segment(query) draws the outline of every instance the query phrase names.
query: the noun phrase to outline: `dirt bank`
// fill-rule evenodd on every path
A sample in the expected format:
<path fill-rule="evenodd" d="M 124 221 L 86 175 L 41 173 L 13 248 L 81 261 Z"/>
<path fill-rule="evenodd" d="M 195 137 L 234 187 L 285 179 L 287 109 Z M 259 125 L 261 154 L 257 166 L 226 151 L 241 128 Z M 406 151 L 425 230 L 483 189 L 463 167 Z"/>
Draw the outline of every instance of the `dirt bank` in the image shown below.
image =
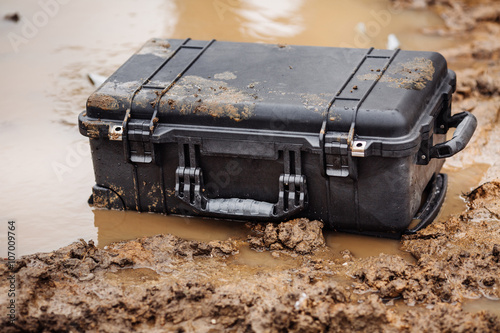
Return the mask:
<path fill-rule="evenodd" d="M 419 259 L 418 264 L 411 264 L 397 256 L 384 255 L 361 260 L 345 255 L 342 261 L 323 259 L 321 245 L 307 255 L 294 256 L 292 265 L 260 267 L 252 271 L 244 265 L 231 264 L 230 258 L 238 255 L 238 250 L 247 244 L 246 239 L 211 242 L 186 241 L 171 235 L 162 235 L 113 244 L 105 249 L 96 248 L 92 242 L 80 241 L 51 253 L 29 255 L 18 261 L 13 270 L 19 282 L 17 304 L 20 314 L 15 326 L 11 326 L 2 318 L 0 325 L 2 332 L 27 331 L 90 331 L 99 329 L 107 331 L 160 330 L 209 332 L 225 330 L 238 332 L 285 331 L 299 332 L 326 331 L 364 331 L 368 332 L 407 331 L 465 331 L 474 329 L 484 332 L 494 332 L 500 330 L 500 321 L 489 313 L 469 314 L 460 308 L 462 298 L 456 293 L 488 291 L 491 296 L 498 292 L 499 247 L 466 248 L 469 254 L 443 254 L 442 261 L 429 253 L 446 246 L 446 240 L 457 237 L 456 227 L 445 234 L 442 229 L 448 226 L 436 225 L 425 233 L 405 240 L 405 244 Z M 280 227 L 294 232 L 295 238 L 313 240 L 302 245 L 325 243 L 322 234 L 304 227 L 305 220 L 296 220 Z M 470 207 L 492 208 L 485 201 L 492 200 L 488 187 L 482 187 Z M 454 281 L 443 277 L 455 267 L 457 276 L 470 282 L 457 281 L 461 288 L 446 287 Z M 9 270 L 6 263 L 1 263 L 0 274 L 3 290 Z M 408 305 L 421 304 L 428 305 L 404 309 L 393 301 L 401 296 Z M 445 264 L 450 256 L 459 260 L 468 260 L 467 265 Z M 465 225 L 472 213 L 468 212 L 456 223 Z M 478 223 L 472 234 L 483 232 L 483 223 Z M 271 227 L 267 227 L 261 238 L 268 240 Z M 258 239 L 254 230 L 249 230 L 253 243 Z M 289 246 L 287 255 L 295 254 Z"/>
<path fill-rule="evenodd" d="M 363 268 L 354 272 L 357 279 L 363 283 L 360 289 L 368 288 L 379 291 L 382 298 L 401 297 L 407 305 L 447 303 L 456 304 L 469 299 L 484 297 L 494 300 L 500 299 L 500 222 L 498 218 L 500 194 L 500 182 L 496 181 L 480 186 L 469 195 L 468 211 L 450 219 L 443 223 L 436 223 L 415 235 L 404 237 L 402 241 L 404 249 L 410 252 L 418 260 L 416 265 L 411 264 L 393 256 L 380 256 L 378 260 L 368 259 L 363 264 Z"/>

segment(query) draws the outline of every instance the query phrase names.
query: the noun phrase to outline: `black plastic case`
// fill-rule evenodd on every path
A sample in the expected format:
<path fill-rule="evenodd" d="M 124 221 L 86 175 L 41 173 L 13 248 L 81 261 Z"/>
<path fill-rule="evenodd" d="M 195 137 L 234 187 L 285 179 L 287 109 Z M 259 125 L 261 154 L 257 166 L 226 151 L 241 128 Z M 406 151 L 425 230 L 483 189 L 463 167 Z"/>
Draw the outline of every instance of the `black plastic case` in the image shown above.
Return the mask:
<path fill-rule="evenodd" d="M 446 60 L 438 53 L 411 51 L 275 45 L 208 41 L 152 39 L 148 42 L 89 97 L 86 110 L 79 115 L 79 131 L 90 138 L 96 181 L 91 200 L 95 206 L 170 214 L 193 215 L 243 220 L 279 221 L 296 217 L 319 219 L 332 229 L 394 237 L 417 231 L 432 221 L 441 207 L 446 190 L 446 176 L 439 173 L 445 158 L 453 155 L 465 147 L 475 130 L 476 120 L 472 114 L 466 112 L 451 116 L 451 96 L 455 88 L 455 74 L 447 68 Z M 450 140 L 446 142 L 446 134 L 451 126 L 457 128 Z"/>

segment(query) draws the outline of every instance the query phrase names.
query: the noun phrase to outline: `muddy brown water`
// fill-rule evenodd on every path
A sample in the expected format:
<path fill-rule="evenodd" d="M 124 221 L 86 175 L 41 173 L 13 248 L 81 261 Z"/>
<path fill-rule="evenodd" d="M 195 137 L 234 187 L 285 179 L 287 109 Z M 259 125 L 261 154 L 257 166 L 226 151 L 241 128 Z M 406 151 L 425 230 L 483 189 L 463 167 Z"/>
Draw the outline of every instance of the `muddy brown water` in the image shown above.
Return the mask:
<path fill-rule="evenodd" d="M 166 216 L 158 214 L 123 211 L 101 210 L 93 210 L 95 225 L 98 230 L 98 245 L 103 247 L 113 242 L 145 236 L 151 236 L 161 233 L 169 233 L 184 239 L 202 241 L 233 239 L 241 239 L 246 237 L 248 230 L 243 223 L 239 222 L 176 216 Z M 354 257 L 361 258 L 376 256 L 381 253 L 390 254 L 399 254 L 412 263 L 414 258 L 408 253 L 400 250 L 400 241 L 330 231 L 326 231 L 325 236 L 327 245 L 333 253 L 337 254 L 344 250 L 349 250 Z M 476 164 L 462 169 L 450 169 L 444 168 L 443 172 L 448 174 L 449 182 L 446 200 L 436 220 L 446 220 L 450 215 L 462 213 L 466 206 L 463 195 L 475 187 L 480 181 L 490 165 L 484 164 Z M 276 260 L 268 253 L 260 254 L 244 248 L 237 257 L 238 262 L 253 265 L 277 265 Z"/>
<path fill-rule="evenodd" d="M 283 1 L 218 0 L 210 1 L 181 0 L 123 1 L 69 1 L 52 8 L 43 8 L 36 0 L 26 1 L 4 0 L 0 5 L 0 16 L 17 11 L 22 16 L 19 23 L 0 19 L 0 64 L 2 97 L 0 101 L 0 184 L 2 184 L 0 218 L 3 224 L 10 219 L 16 220 L 17 230 L 17 255 L 53 250 L 81 238 L 97 240 L 100 247 L 116 241 L 168 232 L 186 239 L 207 240 L 245 237 L 247 229 L 243 225 L 230 222 L 139 213 L 93 210 L 86 204 L 94 180 L 87 139 L 80 135 L 76 126 L 78 113 L 84 108 L 86 99 L 94 88 L 85 76 L 90 73 L 108 76 L 150 37 L 211 39 L 238 41 L 332 46 L 385 48 L 389 33 L 396 33 L 403 49 L 438 50 L 454 45 L 455 41 L 450 38 L 421 35 L 422 28 L 442 26 L 441 18 L 428 11 L 392 11 L 388 1 L 355 0 L 351 1 L 301 0 Z M 412 261 L 410 256 L 400 250 L 398 241 L 327 232 L 327 246 L 333 254 L 347 249 L 356 257 L 398 253 Z M 466 204 L 460 196 L 478 184 L 489 165 L 471 165 L 461 169 L 446 170 L 450 182 L 447 198 L 439 219 L 462 211 Z M 232 260 L 233 264 L 255 266 L 294 265 L 289 259 L 278 261 L 268 253 L 260 253 L 244 248 Z M 124 276 L 132 281 L 136 279 L 154 279 L 155 275 L 145 269 Z M 6 232 L 0 229 L 0 239 L 4 245 Z M 485 309 L 488 305 L 470 305 L 471 312 L 478 306 Z M 2 258 L 7 254 L 3 245 L 0 250 Z"/>
<path fill-rule="evenodd" d="M 464 310 L 475 313 L 476 312 L 484 311 L 485 310 L 490 312 L 498 316 L 500 316 L 500 307 L 499 300 L 492 300 L 485 298 L 480 298 L 482 299 L 470 300 L 465 302 L 463 306 Z"/>

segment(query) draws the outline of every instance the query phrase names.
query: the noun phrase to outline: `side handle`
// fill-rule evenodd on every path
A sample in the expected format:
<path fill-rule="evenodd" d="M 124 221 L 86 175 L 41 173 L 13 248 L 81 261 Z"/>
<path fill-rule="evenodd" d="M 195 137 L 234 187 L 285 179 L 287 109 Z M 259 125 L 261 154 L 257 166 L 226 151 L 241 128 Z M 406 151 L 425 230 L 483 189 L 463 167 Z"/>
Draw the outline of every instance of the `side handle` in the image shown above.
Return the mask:
<path fill-rule="evenodd" d="M 475 116 L 468 112 L 462 112 L 452 116 L 448 122 L 449 127 L 456 128 L 454 133 L 452 139 L 443 143 L 437 144 L 431 148 L 430 153 L 431 158 L 447 158 L 452 156 L 464 149 L 470 140 L 477 126 L 477 120 Z"/>

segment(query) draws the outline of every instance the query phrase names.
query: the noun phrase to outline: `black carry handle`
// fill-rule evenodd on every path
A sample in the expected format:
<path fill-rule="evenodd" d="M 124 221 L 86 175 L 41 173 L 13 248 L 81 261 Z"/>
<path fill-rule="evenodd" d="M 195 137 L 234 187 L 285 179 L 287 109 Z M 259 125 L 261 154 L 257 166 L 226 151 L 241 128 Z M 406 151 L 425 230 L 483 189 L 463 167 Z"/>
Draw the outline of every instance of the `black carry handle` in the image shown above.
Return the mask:
<path fill-rule="evenodd" d="M 432 158 L 446 158 L 454 155 L 465 148 L 472 136 L 477 126 L 477 121 L 474 115 L 466 111 L 454 115 L 449 119 L 448 124 L 451 127 L 457 127 L 453 135 L 452 139 L 443 143 L 437 144 L 431 148 L 430 154 Z"/>
<path fill-rule="evenodd" d="M 301 211 L 305 208 L 306 202 L 306 180 L 304 175 L 286 174 L 282 174 L 279 178 L 279 195 L 278 202 L 274 204 L 272 203 L 250 199 L 232 198 L 215 198 L 211 199 L 204 196 L 203 179 L 202 170 L 198 167 L 194 168 L 188 167 L 178 167 L 176 171 L 176 178 L 175 195 L 188 204 L 195 210 L 209 216 L 233 218 L 257 218 L 280 219 L 288 217 Z"/>

